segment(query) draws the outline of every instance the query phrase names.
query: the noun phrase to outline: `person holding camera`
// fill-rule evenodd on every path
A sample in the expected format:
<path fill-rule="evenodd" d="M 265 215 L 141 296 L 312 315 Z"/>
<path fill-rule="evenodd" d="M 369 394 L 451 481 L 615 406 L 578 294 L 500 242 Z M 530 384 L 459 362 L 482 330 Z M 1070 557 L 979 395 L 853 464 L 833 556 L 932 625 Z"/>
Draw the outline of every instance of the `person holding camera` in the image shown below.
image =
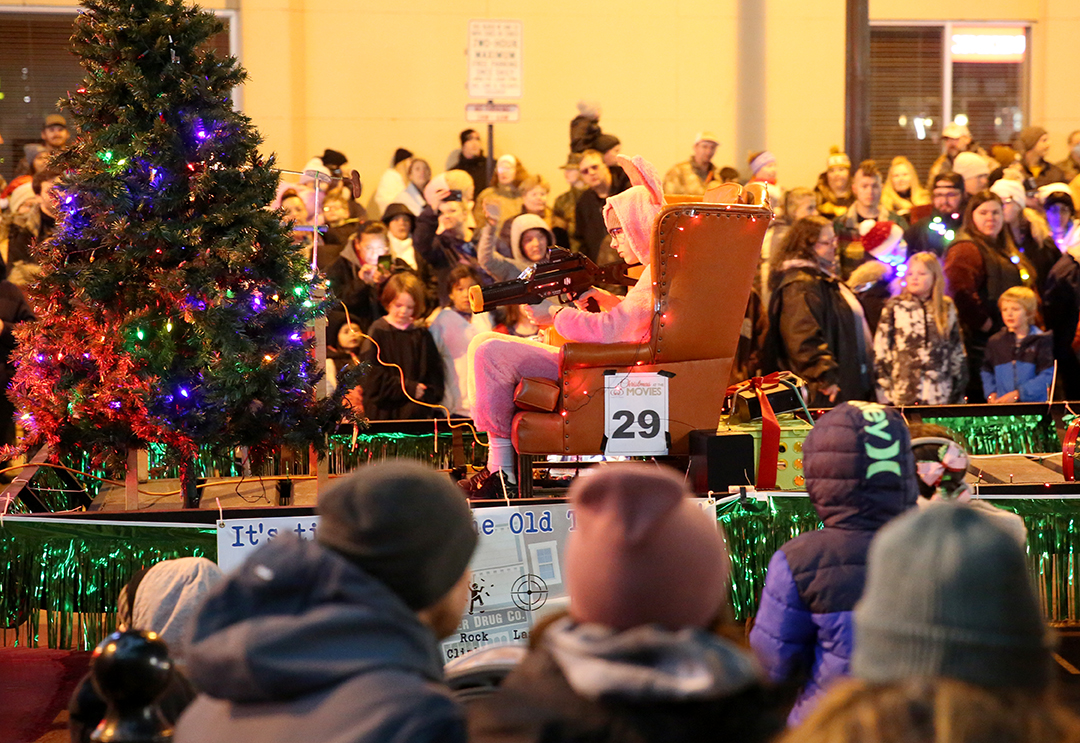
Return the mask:
<path fill-rule="evenodd" d="M 371 222 L 355 233 L 338 258 L 328 267 L 326 274 L 330 282 L 330 290 L 348 312 L 351 321 L 359 326 L 361 331 L 366 332 L 371 323 L 383 314 L 379 299 L 382 287 L 391 274 L 391 262 L 387 238 L 387 228 L 380 222 Z M 335 312 L 343 309 L 340 304 L 333 308 Z"/>
<path fill-rule="evenodd" d="M 493 278 L 479 264 L 476 245 L 478 234 L 474 229 L 474 221 L 462 192 L 458 190 L 450 190 L 448 196 L 437 205 L 438 225 L 428 257 L 435 271 L 439 305 L 447 305 L 450 299 L 449 275 L 458 264 L 473 267 L 479 274 L 483 285 L 493 283 Z"/>

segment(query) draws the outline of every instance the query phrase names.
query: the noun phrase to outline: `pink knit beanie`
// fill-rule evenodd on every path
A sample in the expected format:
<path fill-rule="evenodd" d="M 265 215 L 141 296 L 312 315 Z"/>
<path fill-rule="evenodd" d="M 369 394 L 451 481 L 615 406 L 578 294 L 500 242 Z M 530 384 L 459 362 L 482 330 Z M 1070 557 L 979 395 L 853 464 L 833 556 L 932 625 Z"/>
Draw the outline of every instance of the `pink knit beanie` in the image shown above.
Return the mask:
<path fill-rule="evenodd" d="M 715 522 L 690 500 L 681 475 L 669 468 L 637 463 L 615 463 L 578 479 L 568 492 L 576 523 L 566 546 L 565 567 L 571 617 L 580 622 L 600 624 L 618 630 L 654 623 L 670 629 L 708 626 L 718 615 L 728 588 L 729 557 Z"/>
<path fill-rule="evenodd" d="M 641 264 L 650 265 L 653 224 L 664 203 L 662 182 L 656 168 L 640 156 L 628 157 L 619 154 L 618 162 L 624 169 L 633 185 L 625 191 L 607 198 L 603 211 L 605 225 L 610 229 L 621 227 L 624 235 Z"/>

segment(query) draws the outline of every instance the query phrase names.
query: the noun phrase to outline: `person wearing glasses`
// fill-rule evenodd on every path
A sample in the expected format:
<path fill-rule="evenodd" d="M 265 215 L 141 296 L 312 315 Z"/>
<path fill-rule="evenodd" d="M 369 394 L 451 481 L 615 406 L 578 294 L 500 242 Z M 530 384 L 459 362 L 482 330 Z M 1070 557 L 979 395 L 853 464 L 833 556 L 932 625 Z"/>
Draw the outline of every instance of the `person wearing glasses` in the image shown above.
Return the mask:
<path fill-rule="evenodd" d="M 604 163 L 603 154 L 596 150 L 586 150 L 582 155 L 578 170 L 586 189 L 579 198 L 575 210 L 575 237 L 580 243 L 580 251 L 595 262 L 599 262 L 603 247 L 611 248 L 603 216 L 603 207 L 607 198 L 623 190 L 614 185 L 612 175 L 608 167 Z"/>
<path fill-rule="evenodd" d="M 848 400 L 871 400 L 874 391 L 872 339 L 860 301 L 836 276 L 837 240 L 833 225 L 829 220 L 815 215 L 796 221 L 777 251 L 773 255 L 770 276 L 769 330 L 765 340 L 763 356 L 765 371 L 789 370 L 806 380 L 811 394 L 811 407 L 826 407 Z"/>

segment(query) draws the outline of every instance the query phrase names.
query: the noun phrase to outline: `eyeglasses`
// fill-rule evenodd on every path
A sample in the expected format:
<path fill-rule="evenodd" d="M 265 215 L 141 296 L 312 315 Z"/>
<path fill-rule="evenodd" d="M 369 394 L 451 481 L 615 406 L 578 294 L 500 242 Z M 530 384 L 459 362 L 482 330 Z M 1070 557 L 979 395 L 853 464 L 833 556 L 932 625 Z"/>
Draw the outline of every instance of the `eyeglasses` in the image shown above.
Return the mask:
<path fill-rule="evenodd" d="M 582 174 L 586 174 L 599 171 L 600 167 L 599 165 L 588 166 L 583 168 L 579 168 L 579 172 Z"/>

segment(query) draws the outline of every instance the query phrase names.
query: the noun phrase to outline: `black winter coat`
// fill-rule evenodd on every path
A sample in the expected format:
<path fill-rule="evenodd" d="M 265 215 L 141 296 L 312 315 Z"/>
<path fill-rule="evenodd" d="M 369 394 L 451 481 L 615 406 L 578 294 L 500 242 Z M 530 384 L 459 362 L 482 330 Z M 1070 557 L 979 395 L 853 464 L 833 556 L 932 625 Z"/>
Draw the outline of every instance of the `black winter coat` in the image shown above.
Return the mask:
<path fill-rule="evenodd" d="M 808 263 L 792 262 L 776 277 L 769 308 L 769 329 L 764 346 L 764 371 L 789 370 L 806 380 L 811 390 L 811 406 L 824 407 L 833 404 L 819 391 L 836 383 L 841 388 L 834 402 L 873 399 L 873 367 L 872 348 L 865 340 L 862 324 L 841 292 L 840 281 Z"/>
<path fill-rule="evenodd" d="M 1054 356 L 1058 363 L 1057 379 L 1063 387 L 1067 400 L 1080 400 L 1080 356 L 1072 346 L 1080 321 L 1080 261 L 1070 253 L 1062 255 L 1049 273 L 1044 288 L 1044 315 L 1047 327 L 1053 334 Z"/>
<path fill-rule="evenodd" d="M 694 700 L 621 698 L 617 697 L 594 699 L 578 694 L 572 687 L 550 651 L 542 646 L 533 649 L 506 679 L 494 695 L 478 701 L 468 709 L 470 742 L 477 743 L 645 743 L 674 741 L 695 742 L 763 743 L 773 738 L 783 725 L 771 694 L 758 684 L 722 698 Z M 642 652 L 643 660 L 650 656 Z"/>

